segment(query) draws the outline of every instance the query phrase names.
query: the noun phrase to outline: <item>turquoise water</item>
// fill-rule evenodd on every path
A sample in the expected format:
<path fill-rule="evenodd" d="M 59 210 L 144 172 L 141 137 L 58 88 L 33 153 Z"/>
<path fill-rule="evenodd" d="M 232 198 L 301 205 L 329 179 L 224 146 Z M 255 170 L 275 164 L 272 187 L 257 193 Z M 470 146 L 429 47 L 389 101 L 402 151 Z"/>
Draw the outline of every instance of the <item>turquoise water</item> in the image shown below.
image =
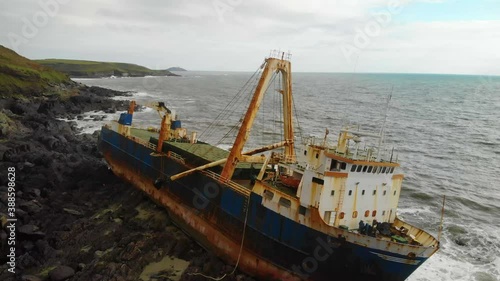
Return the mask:
<path fill-rule="evenodd" d="M 388 96 L 393 93 L 387 112 L 385 149 L 395 151 L 406 175 L 400 202 L 399 215 L 405 220 L 437 235 L 440 219 L 442 195 L 447 197 L 441 250 L 415 272 L 408 280 L 412 281 L 423 280 L 500 280 L 500 77 L 414 74 L 358 74 L 296 73 L 293 77 L 293 87 L 296 111 L 300 124 L 296 124 L 297 135 L 323 137 L 327 127 L 332 142 L 342 124 L 356 124 L 365 130 L 377 132 L 383 124 Z M 253 73 L 217 72 L 182 72 L 183 77 L 161 77 L 77 80 L 82 83 L 135 92 L 135 98 L 140 102 L 162 100 L 179 115 L 184 127 L 199 132 L 201 139 L 229 147 L 235 134 L 233 127 L 241 118 L 250 95 L 251 87 L 226 111 L 227 115 L 219 115 L 247 81 Z M 274 82 L 257 118 L 248 147 L 280 140 L 280 126 L 279 95 L 273 94 Z M 135 123 L 146 126 L 159 124 L 159 117 L 154 111 L 135 115 Z"/>

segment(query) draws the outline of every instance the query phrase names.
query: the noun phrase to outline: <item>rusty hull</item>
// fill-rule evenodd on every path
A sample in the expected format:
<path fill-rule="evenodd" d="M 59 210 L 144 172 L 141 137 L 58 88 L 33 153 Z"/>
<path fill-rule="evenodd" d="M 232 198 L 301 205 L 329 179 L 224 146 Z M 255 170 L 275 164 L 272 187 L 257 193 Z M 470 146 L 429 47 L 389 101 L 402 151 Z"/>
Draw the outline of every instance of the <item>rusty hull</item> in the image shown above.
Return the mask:
<path fill-rule="evenodd" d="M 174 222 L 191 236 L 206 249 L 208 249 L 227 262 L 234 265 L 240 254 L 240 244 L 227 237 L 213 226 L 215 218 L 213 222 L 205 220 L 196 215 L 197 210 L 180 204 L 168 191 L 168 187 L 159 190 L 155 188 L 150 179 L 140 175 L 135 171 L 122 164 L 105 154 L 105 158 L 113 171 L 117 176 L 129 182 L 144 192 L 157 203 L 167 208 L 169 214 Z M 256 255 L 247 249 L 243 248 L 238 265 L 238 269 L 253 276 L 267 280 L 299 281 L 303 279 L 267 261 Z"/>

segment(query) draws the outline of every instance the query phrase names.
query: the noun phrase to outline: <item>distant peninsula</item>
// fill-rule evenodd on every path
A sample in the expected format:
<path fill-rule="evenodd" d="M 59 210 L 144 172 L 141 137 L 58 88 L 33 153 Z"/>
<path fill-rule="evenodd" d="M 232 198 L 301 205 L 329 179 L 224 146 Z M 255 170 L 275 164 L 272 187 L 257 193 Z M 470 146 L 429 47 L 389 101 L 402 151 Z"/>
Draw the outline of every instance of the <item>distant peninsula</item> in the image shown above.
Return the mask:
<path fill-rule="evenodd" d="M 178 67 L 171 67 L 166 70 L 170 71 L 187 71 L 187 70 L 183 68 L 176 66 Z"/>
<path fill-rule="evenodd" d="M 44 59 L 34 61 L 44 66 L 49 67 L 66 74 L 73 78 L 99 78 L 115 76 L 116 77 L 133 77 L 156 76 L 181 76 L 171 72 L 168 70 L 153 70 L 146 67 L 134 64 L 113 62 L 107 62 L 61 59 Z"/>

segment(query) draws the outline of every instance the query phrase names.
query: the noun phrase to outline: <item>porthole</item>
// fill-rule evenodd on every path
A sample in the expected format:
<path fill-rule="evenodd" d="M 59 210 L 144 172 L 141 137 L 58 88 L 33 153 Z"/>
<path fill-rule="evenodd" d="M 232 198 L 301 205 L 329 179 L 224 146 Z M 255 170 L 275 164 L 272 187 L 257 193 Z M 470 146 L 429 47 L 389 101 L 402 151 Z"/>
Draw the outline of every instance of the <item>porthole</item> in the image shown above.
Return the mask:
<path fill-rule="evenodd" d="M 370 173 L 372 172 L 373 166 L 369 166 L 367 172 Z"/>
<path fill-rule="evenodd" d="M 351 172 L 355 172 L 355 171 L 357 167 L 357 165 L 352 165 L 351 168 Z"/>
<path fill-rule="evenodd" d="M 317 152 L 315 157 L 316 157 L 317 160 L 319 158 L 319 154 Z"/>
<path fill-rule="evenodd" d="M 357 172 L 361 172 L 361 171 L 363 167 L 362 165 L 359 165 L 356 170 Z"/>
<path fill-rule="evenodd" d="M 331 192 L 331 196 L 334 196 L 335 192 L 335 190 L 332 190 Z"/>
<path fill-rule="evenodd" d="M 373 190 L 373 195 L 376 195 L 376 190 Z"/>
<path fill-rule="evenodd" d="M 363 172 L 366 172 L 368 168 L 368 166 L 364 166 L 363 168 Z"/>
<path fill-rule="evenodd" d="M 304 156 L 308 155 L 307 154 L 307 150 L 304 150 Z"/>
<path fill-rule="evenodd" d="M 385 216 L 385 211 L 386 210 L 382 211 L 382 216 Z"/>
<path fill-rule="evenodd" d="M 362 195 L 365 195 L 365 190 L 362 190 Z"/>
<path fill-rule="evenodd" d="M 386 191 L 384 189 L 383 195 L 385 196 L 386 195 Z"/>
<path fill-rule="evenodd" d="M 396 193 L 396 189 L 393 194 L 395 197 Z"/>
<path fill-rule="evenodd" d="M 348 195 L 351 196 L 352 194 L 352 190 L 349 190 L 349 191 Z"/>

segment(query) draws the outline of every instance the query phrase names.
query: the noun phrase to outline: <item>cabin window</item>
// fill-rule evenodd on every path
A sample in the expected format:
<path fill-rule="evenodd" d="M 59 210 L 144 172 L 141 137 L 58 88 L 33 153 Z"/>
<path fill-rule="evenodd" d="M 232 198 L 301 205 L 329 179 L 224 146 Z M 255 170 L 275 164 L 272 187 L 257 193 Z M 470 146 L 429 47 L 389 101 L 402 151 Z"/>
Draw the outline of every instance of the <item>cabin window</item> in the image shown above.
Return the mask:
<path fill-rule="evenodd" d="M 355 172 L 355 171 L 357 167 L 357 165 L 352 165 L 351 170 L 351 172 Z"/>
<path fill-rule="evenodd" d="M 356 212 L 355 210 L 352 215 L 352 218 L 357 218 L 358 214 L 357 210 Z"/>
<path fill-rule="evenodd" d="M 306 207 L 302 206 L 299 206 L 299 213 L 300 215 L 304 215 L 305 217 L 306 211 Z"/>
<path fill-rule="evenodd" d="M 315 158 L 318 159 L 319 158 L 319 154 L 317 152 Z"/>
<path fill-rule="evenodd" d="M 365 195 L 365 190 L 362 190 L 362 195 Z"/>
<path fill-rule="evenodd" d="M 284 207 L 289 208 L 291 207 L 291 201 L 288 199 L 281 197 L 279 200 L 279 205 L 280 205 Z"/>
<path fill-rule="evenodd" d="M 366 172 L 368 168 L 368 166 L 364 166 L 363 168 L 363 172 Z"/>
<path fill-rule="evenodd" d="M 370 213 L 370 211 L 368 210 L 366 210 L 364 215 L 365 217 L 369 217 Z"/>
<path fill-rule="evenodd" d="M 330 169 L 331 171 L 336 170 L 338 170 L 337 165 L 338 165 L 338 161 L 337 160 L 333 160 L 333 158 L 331 162 Z"/>
<path fill-rule="evenodd" d="M 385 173 L 386 171 L 386 167 L 383 167 L 382 169 L 382 173 Z"/>
<path fill-rule="evenodd" d="M 377 211 L 375 210 L 373 211 L 372 212 L 372 217 L 376 217 Z"/>
<path fill-rule="evenodd" d="M 385 196 L 386 195 L 386 191 L 384 189 L 383 195 Z"/>
<path fill-rule="evenodd" d="M 269 200 L 272 200 L 274 196 L 274 193 L 268 190 L 264 190 L 264 197 Z"/>
<path fill-rule="evenodd" d="M 378 169 L 378 168 L 376 165 L 373 170 L 374 175 L 377 171 Z"/>
<path fill-rule="evenodd" d="M 359 165 L 356 170 L 357 172 L 361 172 L 361 171 L 363 167 L 364 166 Z"/>
<path fill-rule="evenodd" d="M 348 165 L 344 162 L 341 162 L 341 170 L 345 170 L 347 166 Z"/>
<path fill-rule="evenodd" d="M 319 178 L 313 177 L 312 180 L 313 183 L 316 183 L 320 185 L 324 185 L 324 180 Z"/>
<path fill-rule="evenodd" d="M 396 189 L 393 194 L 395 197 L 396 193 Z"/>
<path fill-rule="evenodd" d="M 307 150 L 304 150 L 304 156 L 308 155 L 307 154 Z"/>
<path fill-rule="evenodd" d="M 351 196 L 352 194 L 352 190 L 349 190 L 349 191 L 348 195 Z"/>
<path fill-rule="evenodd" d="M 345 213 L 343 212 L 342 211 L 339 215 L 339 219 L 344 219 Z"/>
<path fill-rule="evenodd" d="M 373 195 L 376 195 L 376 190 L 373 190 Z"/>
<path fill-rule="evenodd" d="M 367 172 L 370 173 L 372 172 L 373 166 L 369 166 Z"/>
<path fill-rule="evenodd" d="M 332 190 L 331 192 L 331 196 L 334 196 L 335 192 L 335 190 Z"/>

